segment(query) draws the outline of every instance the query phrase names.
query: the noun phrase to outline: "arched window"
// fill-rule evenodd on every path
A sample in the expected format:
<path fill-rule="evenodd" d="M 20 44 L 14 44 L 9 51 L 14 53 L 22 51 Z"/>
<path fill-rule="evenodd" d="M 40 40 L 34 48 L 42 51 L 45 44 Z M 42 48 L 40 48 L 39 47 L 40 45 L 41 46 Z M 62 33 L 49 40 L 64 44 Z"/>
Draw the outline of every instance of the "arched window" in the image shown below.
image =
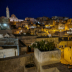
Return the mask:
<path fill-rule="evenodd" d="M 64 46 L 67 47 L 67 45 Z"/>

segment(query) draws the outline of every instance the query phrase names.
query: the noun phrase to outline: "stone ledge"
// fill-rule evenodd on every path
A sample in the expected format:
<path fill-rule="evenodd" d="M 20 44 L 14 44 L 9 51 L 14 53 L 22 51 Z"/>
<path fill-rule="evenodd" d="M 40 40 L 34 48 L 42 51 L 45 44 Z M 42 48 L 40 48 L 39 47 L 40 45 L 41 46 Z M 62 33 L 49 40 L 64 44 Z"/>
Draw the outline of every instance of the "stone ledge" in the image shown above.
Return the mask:
<path fill-rule="evenodd" d="M 1 61 L 12 59 L 23 57 L 28 57 L 26 56 L 34 55 L 32 52 L 31 54 L 27 54 L 18 56 L 10 57 L 4 58 L 0 58 L 0 62 Z"/>
<path fill-rule="evenodd" d="M 59 62 L 60 63 L 49 64 L 51 65 L 46 65 L 42 66 L 42 69 L 45 69 L 43 70 L 48 69 L 56 67 L 60 72 L 70 72 L 68 68 Z"/>

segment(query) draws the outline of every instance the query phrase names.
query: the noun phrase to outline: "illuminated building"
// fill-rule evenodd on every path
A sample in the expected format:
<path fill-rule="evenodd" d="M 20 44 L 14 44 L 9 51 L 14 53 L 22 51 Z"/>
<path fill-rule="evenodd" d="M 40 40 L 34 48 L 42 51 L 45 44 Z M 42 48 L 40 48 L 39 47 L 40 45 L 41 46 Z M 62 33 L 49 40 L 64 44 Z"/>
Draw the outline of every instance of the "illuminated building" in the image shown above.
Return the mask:
<path fill-rule="evenodd" d="M 42 17 L 38 17 L 37 20 L 40 21 L 45 21 L 49 19 L 49 18 L 44 16 Z"/>
<path fill-rule="evenodd" d="M 9 19 L 10 19 L 10 22 L 19 22 L 24 21 L 22 19 L 18 19 L 13 13 Z"/>
<path fill-rule="evenodd" d="M 37 20 L 33 18 L 27 17 L 24 19 L 27 21 L 33 22 L 33 23 L 37 22 Z"/>
<path fill-rule="evenodd" d="M 55 20 L 68 20 L 70 18 L 66 17 L 65 17 L 53 16 L 52 19 Z"/>
<path fill-rule="evenodd" d="M 9 18 L 5 17 L 0 17 L 0 34 L 12 33 L 11 29 L 10 28 L 10 22 Z"/>

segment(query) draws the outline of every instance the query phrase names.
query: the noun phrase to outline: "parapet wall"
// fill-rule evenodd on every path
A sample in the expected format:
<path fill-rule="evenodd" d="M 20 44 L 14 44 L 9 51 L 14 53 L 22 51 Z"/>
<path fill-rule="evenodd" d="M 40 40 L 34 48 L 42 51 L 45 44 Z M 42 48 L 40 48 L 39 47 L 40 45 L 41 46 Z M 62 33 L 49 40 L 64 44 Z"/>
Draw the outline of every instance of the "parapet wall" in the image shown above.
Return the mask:
<path fill-rule="evenodd" d="M 36 37 L 38 36 L 21 36 L 16 38 L 20 39 L 23 43 L 24 42 L 25 45 L 27 46 L 32 45 L 30 44 L 36 41 Z"/>
<path fill-rule="evenodd" d="M 26 54 L 26 55 L 15 57 L 8 58 L 2 59 L 0 59 L 0 72 L 24 72 L 24 67 L 26 63 L 29 61 L 30 61 L 28 57 L 29 57 L 34 55 L 32 54 Z M 28 59 L 28 61 L 27 61 L 27 57 Z"/>
<path fill-rule="evenodd" d="M 50 41 L 54 41 L 55 43 L 56 45 L 58 41 L 59 43 L 58 38 L 58 37 L 53 38 L 45 37 L 46 38 L 42 37 L 37 38 L 37 36 L 18 36 L 17 38 L 21 40 L 23 42 L 28 46 L 32 44 L 31 43 L 35 42 L 36 41 L 46 40 Z"/>

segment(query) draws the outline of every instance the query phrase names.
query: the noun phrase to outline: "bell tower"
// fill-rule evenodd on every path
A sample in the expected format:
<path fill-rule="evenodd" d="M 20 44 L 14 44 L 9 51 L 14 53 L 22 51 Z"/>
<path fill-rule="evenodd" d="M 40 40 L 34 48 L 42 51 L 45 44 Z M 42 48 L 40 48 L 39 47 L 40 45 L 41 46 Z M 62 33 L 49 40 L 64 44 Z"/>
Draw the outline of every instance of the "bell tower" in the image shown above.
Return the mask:
<path fill-rule="evenodd" d="M 9 14 L 9 9 L 7 5 L 6 10 L 6 17 L 9 18 L 10 17 Z"/>

